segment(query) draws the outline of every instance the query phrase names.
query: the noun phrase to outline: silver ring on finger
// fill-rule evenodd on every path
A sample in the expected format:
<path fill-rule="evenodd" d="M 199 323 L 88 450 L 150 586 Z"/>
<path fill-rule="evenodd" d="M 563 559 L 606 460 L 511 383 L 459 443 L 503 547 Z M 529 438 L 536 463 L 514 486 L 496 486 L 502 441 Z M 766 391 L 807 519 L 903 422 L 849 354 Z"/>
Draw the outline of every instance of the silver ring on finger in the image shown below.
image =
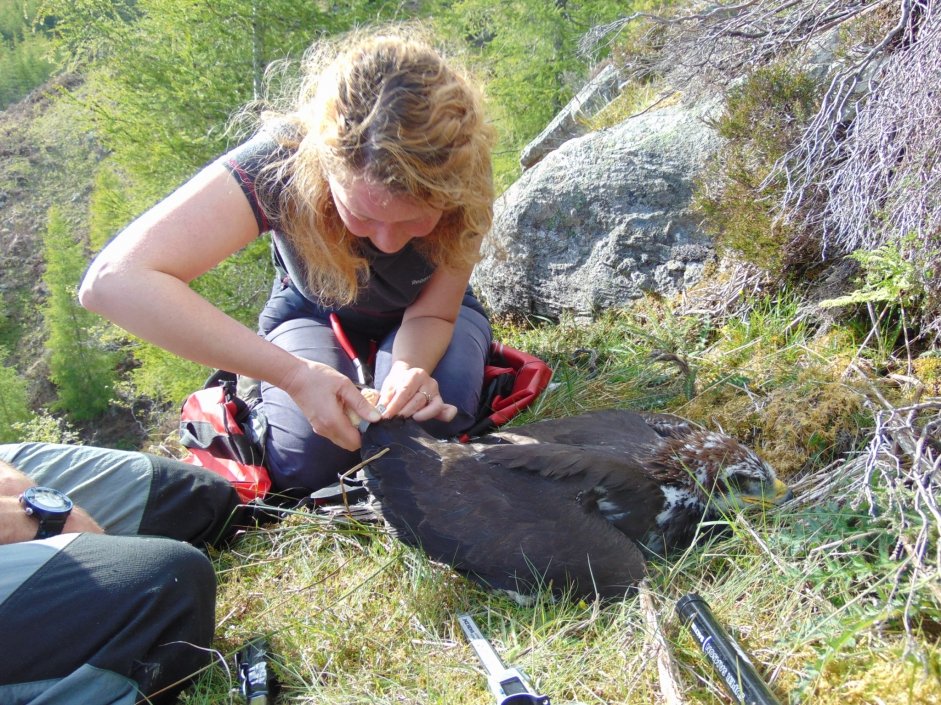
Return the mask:
<path fill-rule="evenodd" d="M 426 399 L 426 404 L 430 404 L 433 398 L 433 396 L 426 392 L 422 390 L 419 390 L 420 393 L 423 394 Z"/>

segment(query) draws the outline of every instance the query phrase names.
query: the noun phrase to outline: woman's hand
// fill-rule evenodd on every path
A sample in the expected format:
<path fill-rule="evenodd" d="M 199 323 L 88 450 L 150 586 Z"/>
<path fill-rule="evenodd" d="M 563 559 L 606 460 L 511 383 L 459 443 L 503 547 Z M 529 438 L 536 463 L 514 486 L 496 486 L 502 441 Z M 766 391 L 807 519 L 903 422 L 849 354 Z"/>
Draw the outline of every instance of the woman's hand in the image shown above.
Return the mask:
<path fill-rule="evenodd" d="M 457 407 L 445 403 L 440 395 L 437 382 L 422 368 L 409 366 L 406 362 L 399 360 L 392 364 L 390 371 L 384 381 L 379 400 L 379 404 L 385 407 L 383 418 L 391 418 L 397 416 L 411 417 L 418 421 L 437 419 L 447 422 L 453 419 L 457 412 Z"/>
<path fill-rule="evenodd" d="M 288 393 L 306 416 L 315 432 L 347 450 L 354 451 L 361 447 L 360 433 L 351 423 L 347 410 L 370 422 L 380 421 L 381 417 L 377 409 L 366 400 L 351 380 L 335 370 L 320 363 L 297 358 L 298 362 L 291 375 L 278 386 Z"/>

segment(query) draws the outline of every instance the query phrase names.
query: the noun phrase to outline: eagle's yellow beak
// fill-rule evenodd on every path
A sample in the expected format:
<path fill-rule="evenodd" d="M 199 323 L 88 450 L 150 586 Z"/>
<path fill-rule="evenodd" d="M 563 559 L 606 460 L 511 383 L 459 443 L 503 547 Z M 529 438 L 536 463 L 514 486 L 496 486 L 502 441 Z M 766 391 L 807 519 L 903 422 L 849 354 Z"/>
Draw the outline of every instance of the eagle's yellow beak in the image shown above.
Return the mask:
<path fill-rule="evenodd" d="M 763 492 L 759 495 L 755 496 L 751 495 L 742 495 L 740 498 L 743 503 L 765 507 L 777 506 L 792 498 L 793 494 L 792 490 L 783 482 L 776 478 L 769 492 Z"/>

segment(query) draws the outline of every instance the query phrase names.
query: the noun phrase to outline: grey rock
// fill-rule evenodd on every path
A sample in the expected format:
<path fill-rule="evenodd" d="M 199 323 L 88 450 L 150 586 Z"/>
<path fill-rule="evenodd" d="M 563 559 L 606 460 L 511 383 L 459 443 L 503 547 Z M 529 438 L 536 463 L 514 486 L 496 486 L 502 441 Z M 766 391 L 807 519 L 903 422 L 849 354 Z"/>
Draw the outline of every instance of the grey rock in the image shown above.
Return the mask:
<path fill-rule="evenodd" d="M 494 315 L 540 315 L 556 318 L 567 311 L 579 318 L 590 318 L 604 309 L 622 306 L 648 292 L 671 295 L 697 282 L 713 251 L 711 240 L 701 232 L 690 206 L 694 179 L 722 141 L 704 119 L 718 109 L 717 102 L 691 108 L 675 105 L 634 117 L 613 128 L 570 140 L 526 173 L 497 200 L 493 228 L 473 278 L 474 287 Z"/>

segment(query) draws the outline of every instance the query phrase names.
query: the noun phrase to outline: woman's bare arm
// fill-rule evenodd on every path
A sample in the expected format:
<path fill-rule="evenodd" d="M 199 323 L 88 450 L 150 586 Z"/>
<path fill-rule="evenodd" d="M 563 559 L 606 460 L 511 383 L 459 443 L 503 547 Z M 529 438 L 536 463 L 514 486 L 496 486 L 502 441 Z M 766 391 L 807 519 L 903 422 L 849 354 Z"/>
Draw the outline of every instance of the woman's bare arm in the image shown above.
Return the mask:
<path fill-rule="evenodd" d="M 80 290 L 80 303 L 138 336 L 183 357 L 208 366 L 267 381 L 285 390 L 296 400 L 316 431 L 347 449 L 359 448 L 359 435 L 346 418 L 345 406 L 364 418 L 375 418 L 375 411 L 346 377 L 326 366 L 302 359 L 268 342 L 194 292 L 188 283 L 258 237 L 258 228 L 249 203 L 231 174 L 219 163 L 212 164 L 132 223 L 97 256 L 87 273 Z"/>

